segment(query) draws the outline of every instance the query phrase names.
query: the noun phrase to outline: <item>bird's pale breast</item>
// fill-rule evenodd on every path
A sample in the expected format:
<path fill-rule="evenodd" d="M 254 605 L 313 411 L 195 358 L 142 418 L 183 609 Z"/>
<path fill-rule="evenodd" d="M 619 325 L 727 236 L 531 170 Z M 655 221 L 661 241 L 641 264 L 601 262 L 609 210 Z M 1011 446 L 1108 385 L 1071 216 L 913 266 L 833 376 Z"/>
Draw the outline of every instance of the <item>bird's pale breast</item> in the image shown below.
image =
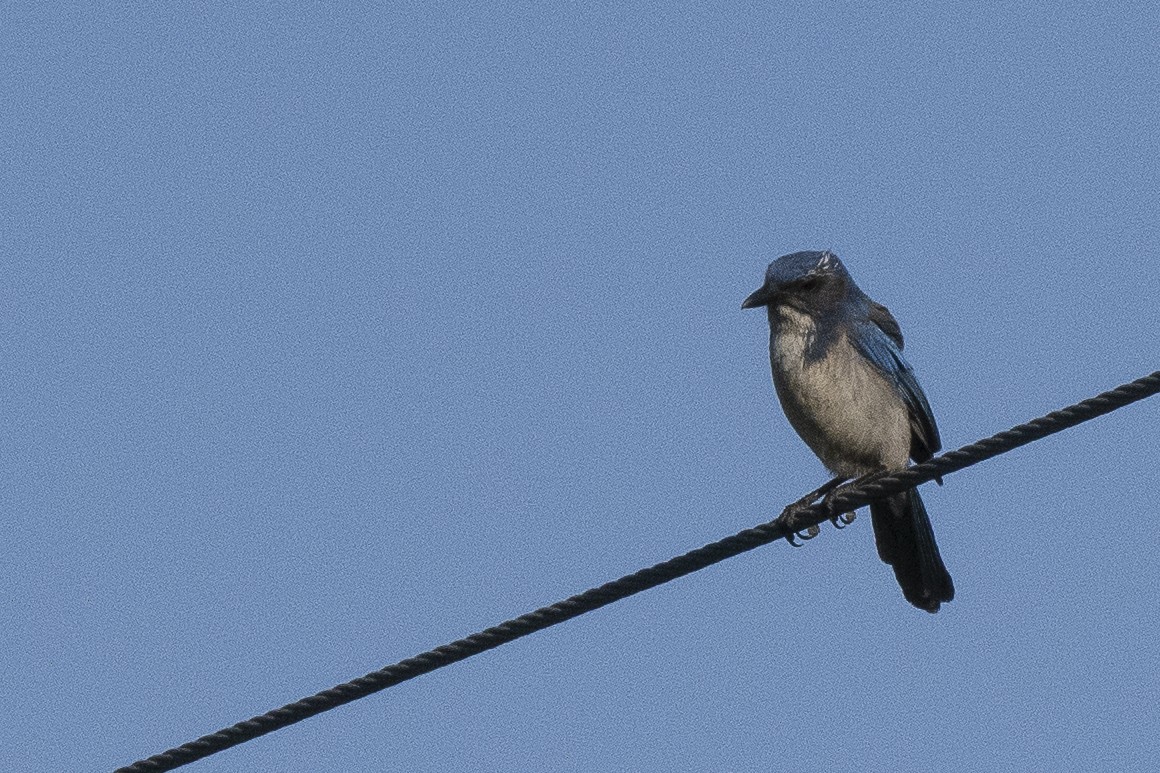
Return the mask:
<path fill-rule="evenodd" d="M 853 477 L 883 468 L 892 469 L 905 467 L 909 458 L 910 432 L 907 408 L 885 377 L 855 349 L 844 334 L 839 334 L 817 358 L 808 357 L 807 352 L 817 332 L 810 316 L 784 307 L 777 310 L 778 317 L 771 333 L 770 352 L 774 385 L 783 409 L 792 426 L 828 468 L 838 475 Z"/>

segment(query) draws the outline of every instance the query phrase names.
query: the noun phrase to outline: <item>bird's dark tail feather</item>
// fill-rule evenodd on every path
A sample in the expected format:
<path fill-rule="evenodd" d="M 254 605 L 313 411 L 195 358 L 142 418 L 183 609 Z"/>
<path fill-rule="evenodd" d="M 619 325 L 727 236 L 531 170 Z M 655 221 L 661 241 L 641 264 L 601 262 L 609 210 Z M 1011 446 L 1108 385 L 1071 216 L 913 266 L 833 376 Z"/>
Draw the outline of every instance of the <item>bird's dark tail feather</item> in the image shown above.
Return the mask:
<path fill-rule="evenodd" d="M 886 563 L 891 565 L 904 596 L 914 606 L 932 613 L 937 612 L 941 603 L 951 601 L 954 596 L 953 582 L 941 558 L 926 509 L 917 491 L 911 490 L 869 505 L 879 557 Z"/>

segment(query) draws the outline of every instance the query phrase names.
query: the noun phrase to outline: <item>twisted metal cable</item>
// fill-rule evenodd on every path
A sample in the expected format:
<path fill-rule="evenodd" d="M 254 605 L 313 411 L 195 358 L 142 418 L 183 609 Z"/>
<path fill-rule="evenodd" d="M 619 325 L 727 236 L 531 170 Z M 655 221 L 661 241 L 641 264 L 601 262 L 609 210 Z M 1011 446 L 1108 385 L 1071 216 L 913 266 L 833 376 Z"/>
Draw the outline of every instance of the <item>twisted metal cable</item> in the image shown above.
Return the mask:
<path fill-rule="evenodd" d="M 172 770 L 393 686 L 689 574 L 742 553 L 792 535 L 792 531 L 775 519 L 508 621 L 402 661 L 118 769 L 115 773 L 155 773 Z M 1160 392 L 1160 370 L 1152 374 L 907 469 L 838 488 L 825 507 L 820 503 L 798 512 L 794 524 L 798 529 L 823 522 L 834 512 L 848 512 L 880 498 L 906 490 L 1085 422 Z"/>

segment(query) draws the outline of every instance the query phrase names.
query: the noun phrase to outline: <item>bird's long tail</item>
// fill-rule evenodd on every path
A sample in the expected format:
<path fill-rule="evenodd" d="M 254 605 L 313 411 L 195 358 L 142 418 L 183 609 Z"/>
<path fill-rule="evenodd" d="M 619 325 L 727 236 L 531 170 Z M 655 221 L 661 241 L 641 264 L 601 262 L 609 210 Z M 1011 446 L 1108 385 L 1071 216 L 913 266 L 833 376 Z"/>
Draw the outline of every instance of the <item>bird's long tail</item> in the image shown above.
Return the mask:
<path fill-rule="evenodd" d="M 932 613 L 937 612 L 941 603 L 951 601 L 954 596 L 953 582 L 941 558 L 926 509 L 917 491 L 910 490 L 890 498 L 872 503 L 870 509 L 877 548 L 881 560 L 891 565 L 904 596 L 914 606 Z"/>

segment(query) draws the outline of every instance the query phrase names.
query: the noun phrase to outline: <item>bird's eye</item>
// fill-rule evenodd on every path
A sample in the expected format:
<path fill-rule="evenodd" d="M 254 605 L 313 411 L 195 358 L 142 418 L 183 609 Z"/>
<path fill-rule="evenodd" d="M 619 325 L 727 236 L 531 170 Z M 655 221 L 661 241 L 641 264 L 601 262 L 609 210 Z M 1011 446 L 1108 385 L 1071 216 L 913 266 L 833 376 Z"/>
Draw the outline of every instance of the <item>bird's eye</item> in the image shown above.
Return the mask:
<path fill-rule="evenodd" d="M 802 280 L 799 285 L 802 290 L 807 291 L 811 291 L 817 288 L 820 284 L 820 279 L 815 276 L 809 276 Z"/>

